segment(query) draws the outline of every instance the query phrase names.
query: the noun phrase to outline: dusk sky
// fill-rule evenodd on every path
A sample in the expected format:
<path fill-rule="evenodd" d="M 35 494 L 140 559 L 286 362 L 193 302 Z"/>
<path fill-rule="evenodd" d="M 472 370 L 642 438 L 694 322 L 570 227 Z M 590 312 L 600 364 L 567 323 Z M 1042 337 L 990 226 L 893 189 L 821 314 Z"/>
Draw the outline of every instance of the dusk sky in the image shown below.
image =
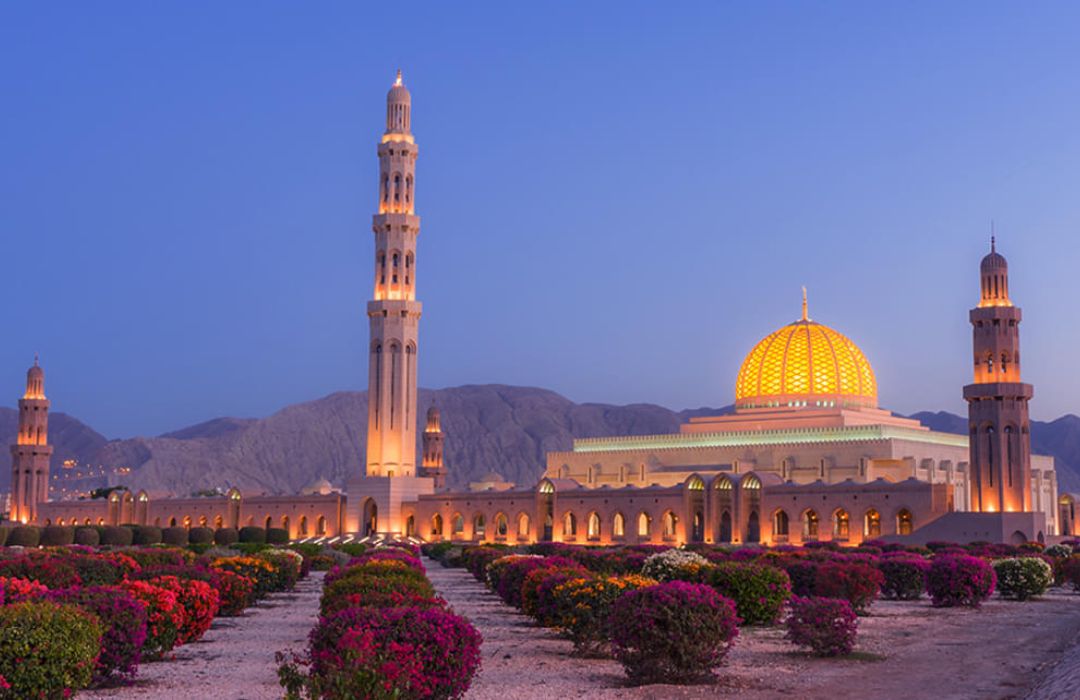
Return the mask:
<path fill-rule="evenodd" d="M 1025 379 L 1036 385 L 1032 416 L 1043 420 L 1079 410 L 1077 282 L 1080 260 L 1080 10 L 1076 3 L 286 3 L 3 3 L 0 8 L 0 214 L 6 286 L 0 359 L 0 405 L 15 406 L 35 351 L 40 351 L 54 410 L 74 415 L 110 437 L 155 434 L 221 415 L 264 416 L 292 403 L 367 385 L 365 302 L 371 297 L 377 141 L 384 127 L 385 95 L 399 66 L 413 97 L 413 130 L 420 146 L 416 207 L 423 220 L 418 257 L 421 387 L 441 388 L 476 382 L 548 387 L 576 401 L 661 404 L 675 409 L 730 404 L 741 359 L 761 337 L 800 316 L 800 286 L 809 287 L 810 315 L 854 339 L 876 370 L 882 406 L 899 411 L 964 410 L 960 388 L 971 379 L 969 309 L 978 299 L 978 260 L 988 251 L 991 219 L 1010 266 L 1012 299 L 1025 310 L 1021 333 Z"/>

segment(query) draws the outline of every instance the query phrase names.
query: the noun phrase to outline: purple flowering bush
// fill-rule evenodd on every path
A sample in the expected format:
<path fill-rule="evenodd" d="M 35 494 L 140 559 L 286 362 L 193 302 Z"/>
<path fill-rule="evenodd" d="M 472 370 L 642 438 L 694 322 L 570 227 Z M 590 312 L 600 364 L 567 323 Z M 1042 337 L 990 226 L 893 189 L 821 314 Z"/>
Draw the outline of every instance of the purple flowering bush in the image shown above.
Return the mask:
<path fill-rule="evenodd" d="M 904 600 L 918 600 L 926 589 L 926 579 L 931 565 L 930 561 L 919 556 L 904 553 L 893 556 L 885 556 L 878 562 L 878 567 L 884 578 L 881 590 L 882 597 L 887 599 Z"/>
<path fill-rule="evenodd" d="M 964 554 L 939 554 L 934 558 L 927 576 L 927 591 L 931 598 L 934 607 L 950 607 L 957 606 L 978 607 L 994 592 L 996 581 L 996 576 L 992 566 L 985 560 Z"/>
<path fill-rule="evenodd" d="M 853 650 L 857 631 L 857 615 L 848 601 L 838 598 L 811 597 L 807 598 L 792 598 L 787 624 L 787 638 L 799 646 L 809 647 L 814 654 L 821 656 L 847 655 Z"/>
<path fill-rule="evenodd" d="M 147 633 L 147 610 L 145 605 L 122 588 L 102 586 L 68 589 L 50 592 L 49 600 L 73 605 L 97 617 L 102 626 L 101 650 L 94 673 L 94 683 L 98 685 L 116 681 L 128 682 L 136 675 Z"/>
<path fill-rule="evenodd" d="M 611 606 L 610 621 L 612 654 L 623 666 L 630 680 L 636 684 L 657 683 L 684 683 L 709 679 L 728 653 L 738 633 L 738 620 L 734 602 L 722 596 L 708 585 L 672 581 L 625 592 Z"/>
<path fill-rule="evenodd" d="M 768 565 L 736 562 L 722 562 L 714 565 L 706 575 L 706 582 L 724 596 L 733 600 L 742 623 L 746 625 L 767 625 L 775 623 L 779 618 L 786 602 L 791 596 L 791 580 L 785 571 Z"/>
<path fill-rule="evenodd" d="M 814 585 L 815 595 L 828 598 L 840 598 L 848 601 L 856 614 L 865 615 L 873 601 L 877 598 L 885 580 L 882 572 L 872 565 L 853 561 L 847 562 L 832 561 L 824 564 L 818 568 Z"/>

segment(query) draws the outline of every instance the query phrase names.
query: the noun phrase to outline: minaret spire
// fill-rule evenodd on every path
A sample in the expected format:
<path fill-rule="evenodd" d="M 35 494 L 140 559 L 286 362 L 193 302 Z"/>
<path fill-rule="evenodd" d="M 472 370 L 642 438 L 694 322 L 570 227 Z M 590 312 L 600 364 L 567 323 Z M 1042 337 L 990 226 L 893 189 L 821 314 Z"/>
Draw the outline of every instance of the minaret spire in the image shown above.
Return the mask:
<path fill-rule="evenodd" d="M 802 313 L 801 320 L 805 322 L 809 321 L 808 310 L 807 290 L 806 286 L 802 286 Z"/>

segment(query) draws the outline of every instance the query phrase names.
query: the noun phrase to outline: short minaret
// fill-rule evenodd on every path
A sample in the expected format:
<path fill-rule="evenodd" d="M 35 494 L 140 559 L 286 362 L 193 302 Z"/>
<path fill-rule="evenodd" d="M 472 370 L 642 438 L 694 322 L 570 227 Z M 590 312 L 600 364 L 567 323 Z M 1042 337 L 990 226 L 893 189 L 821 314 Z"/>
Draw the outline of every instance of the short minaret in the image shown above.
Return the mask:
<path fill-rule="evenodd" d="M 387 97 L 386 130 L 378 146 L 379 170 L 378 213 L 372 218 L 375 243 L 374 297 L 367 305 L 370 328 L 366 475 L 371 476 L 412 476 L 416 474 L 417 375 L 418 324 L 421 314 L 421 303 L 415 300 L 417 239 L 421 220 L 415 213 L 415 169 L 417 150 L 411 131 L 411 98 L 399 71 Z"/>
<path fill-rule="evenodd" d="M 34 364 L 27 372 L 26 390 L 19 402 L 19 426 L 16 444 L 11 446 L 12 470 L 10 521 L 23 523 L 36 522 L 38 505 L 47 501 L 49 493 L 49 468 L 53 448 L 48 443 L 48 414 L 50 403 L 44 392 L 44 374 L 36 356 Z"/>
<path fill-rule="evenodd" d="M 1007 262 L 996 250 L 996 242 L 991 237 L 991 252 L 981 261 L 981 295 L 979 305 L 969 313 L 973 329 L 974 383 L 964 387 L 964 397 L 969 406 L 971 509 L 980 512 L 1027 512 L 1032 511 L 1030 430 L 1028 403 L 1033 395 L 1033 386 L 1021 382 L 1019 335 L 1021 310 L 1010 301 Z"/>
<path fill-rule="evenodd" d="M 439 490 L 445 487 L 446 471 L 444 465 L 444 443 L 445 433 L 441 430 L 440 411 L 433 405 L 427 410 L 426 425 L 422 438 L 423 444 L 422 465 L 419 476 L 432 478 L 434 482 L 434 489 Z"/>

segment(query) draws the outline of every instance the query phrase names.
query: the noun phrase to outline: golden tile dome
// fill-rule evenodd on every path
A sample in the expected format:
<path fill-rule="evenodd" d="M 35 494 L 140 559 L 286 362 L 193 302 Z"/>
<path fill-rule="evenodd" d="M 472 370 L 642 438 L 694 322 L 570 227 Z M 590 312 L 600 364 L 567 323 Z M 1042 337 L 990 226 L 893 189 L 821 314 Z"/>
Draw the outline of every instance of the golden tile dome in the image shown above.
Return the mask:
<path fill-rule="evenodd" d="M 740 369 L 736 384 L 736 408 L 791 406 L 812 408 L 829 407 L 877 407 L 876 380 L 870 363 L 855 343 L 841 333 L 808 318 L 804 296 L 803 318 L 785 326 L 762 339 L 747 355 Z"/>

